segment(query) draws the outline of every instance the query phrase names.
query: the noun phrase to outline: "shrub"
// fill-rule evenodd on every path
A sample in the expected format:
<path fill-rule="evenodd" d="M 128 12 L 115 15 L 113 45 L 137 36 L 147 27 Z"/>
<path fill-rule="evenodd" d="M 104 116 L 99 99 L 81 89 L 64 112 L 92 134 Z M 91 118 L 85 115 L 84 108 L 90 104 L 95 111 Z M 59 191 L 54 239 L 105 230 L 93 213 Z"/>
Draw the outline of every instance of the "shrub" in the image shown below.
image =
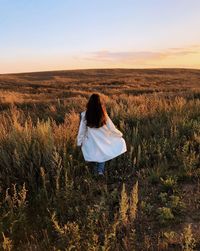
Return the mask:
<path fill-rule="evenodd" d="M 171 223 L 174 218 L 174 214 L 172 212 L 171 208 L 167 207 L 159 207 L 157 210 L 157 217 L 160 223 L 164 225 L 166 225 L 170 223 Z"/>

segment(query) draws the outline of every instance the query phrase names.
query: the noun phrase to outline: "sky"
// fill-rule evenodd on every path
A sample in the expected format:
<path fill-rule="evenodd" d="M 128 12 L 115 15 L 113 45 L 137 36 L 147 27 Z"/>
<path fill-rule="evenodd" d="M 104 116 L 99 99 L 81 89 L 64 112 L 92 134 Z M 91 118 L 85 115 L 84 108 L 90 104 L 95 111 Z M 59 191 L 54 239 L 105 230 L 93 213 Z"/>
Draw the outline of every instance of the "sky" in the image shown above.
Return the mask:
<path fill-rule="evenodd" d="M 0 0 L 0 73 L 26 72 L 56 70 L 102 68 L 146 68 L 171 67 L 196 68 L 200 69 L 200 0 L 27 0 Z"/>

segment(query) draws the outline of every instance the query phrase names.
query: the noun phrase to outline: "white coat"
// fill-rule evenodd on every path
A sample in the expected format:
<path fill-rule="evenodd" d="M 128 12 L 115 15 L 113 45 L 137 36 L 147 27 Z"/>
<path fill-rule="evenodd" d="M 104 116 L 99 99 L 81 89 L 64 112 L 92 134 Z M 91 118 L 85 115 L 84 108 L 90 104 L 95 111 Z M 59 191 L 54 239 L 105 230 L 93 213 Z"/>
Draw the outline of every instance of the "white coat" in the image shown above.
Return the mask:
<path fill-rule="evenodd" d="M 85 116 L 86 111 L 85 111 L 81 113 L 81 119 L 79 128 L 78 133 L 77 141 L 77 145 L 82 147 L 81 148 L 85 161 L 98 162 L 104 162 L 112 159 L 122 154 L 127 151 L 125 140 L 122 138 L 122 134 L 115 126 L 109 117 L 108 115 L 106 124 L 101 127 L 97 128 L 91 128 L 86 125 L 86 121 Z"/>

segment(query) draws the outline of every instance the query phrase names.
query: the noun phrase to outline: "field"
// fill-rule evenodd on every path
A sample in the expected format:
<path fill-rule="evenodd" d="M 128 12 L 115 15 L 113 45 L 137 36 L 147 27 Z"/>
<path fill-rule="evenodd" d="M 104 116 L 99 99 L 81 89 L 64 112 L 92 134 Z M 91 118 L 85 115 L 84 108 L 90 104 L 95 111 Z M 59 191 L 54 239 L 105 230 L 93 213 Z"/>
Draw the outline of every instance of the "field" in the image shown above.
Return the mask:
<path fill-rule="evenodd" d="M 200 70 L 184 69 L 112 69 L 103 70 L 85 70 L 29 73 L 0 75 L 0 250 L 43 250 L 74 250 L 93 251 L 108 250 L 112 251 L 131 250 L 141 251 L 174 250 L 200 250 Z M 81 151 L 76 145 L 76 139 L 79 122 L 79 113 L 84 110 L 89 96 L 95 92 L 101 93 L 107 108 L 108 113 L 117 127 L 122 131 L 127 144 L 128 152 L 106 163 L 106 174 L 103 179 L 95 178 L 91 163 L 85 163 Z"/>

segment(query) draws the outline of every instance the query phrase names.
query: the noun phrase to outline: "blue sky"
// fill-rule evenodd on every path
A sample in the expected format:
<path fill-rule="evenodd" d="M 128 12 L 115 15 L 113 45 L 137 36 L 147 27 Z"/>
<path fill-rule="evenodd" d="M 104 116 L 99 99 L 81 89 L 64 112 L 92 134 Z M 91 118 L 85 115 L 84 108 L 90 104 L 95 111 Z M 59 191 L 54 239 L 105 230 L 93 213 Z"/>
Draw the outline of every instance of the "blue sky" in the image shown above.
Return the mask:
<path fill-rule="evenodd" d="M 200 20 L 199 16 L 200 10 L 200 1 L 196 0 L 56 0 L 0 0 L 0 32 L 1 36 L 0 45 L 0 73 L 67 69 L 90 68 L 105 68 L 122 67 L 135 68 L 158 67 L 187 67 L 200 68 L 200 64 L 198 59 L 200 55 Z"/>

